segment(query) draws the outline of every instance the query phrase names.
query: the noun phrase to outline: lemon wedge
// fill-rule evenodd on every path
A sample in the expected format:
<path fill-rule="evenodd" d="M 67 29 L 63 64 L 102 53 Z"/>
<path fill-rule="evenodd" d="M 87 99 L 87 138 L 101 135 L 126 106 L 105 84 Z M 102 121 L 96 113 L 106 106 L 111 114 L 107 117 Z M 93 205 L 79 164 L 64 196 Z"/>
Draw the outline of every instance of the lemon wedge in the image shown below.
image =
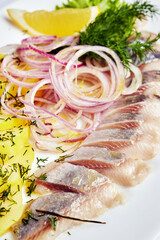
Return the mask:
<path fill-rule="evenodd" d="M 100 10 L 98 6 L 94 6 L 94 7 L 85 8 L 83 9 L 73 8 L 68 8 L 50 11 L 41 10 L 30 12 L 28 12 L 24 10 L 13 9 L 9 9 L 7 10 L 8 14 L 14 22 L 18 24 L 23 30 L 30 34 L 35 36 L 42 35 L 55 35 L 59 37 L 70 35 L 74 35 L 76 33 L 85 29 L 87 25 L 94 21 L 97 15 L 99 14 Z"/>

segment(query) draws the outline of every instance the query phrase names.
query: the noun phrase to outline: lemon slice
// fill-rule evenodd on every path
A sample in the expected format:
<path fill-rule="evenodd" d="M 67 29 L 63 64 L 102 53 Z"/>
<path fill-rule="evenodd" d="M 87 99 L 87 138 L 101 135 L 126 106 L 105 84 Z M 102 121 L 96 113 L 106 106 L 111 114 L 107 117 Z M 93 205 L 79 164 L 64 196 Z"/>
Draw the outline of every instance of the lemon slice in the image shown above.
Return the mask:
<path fill-rule="evenodd" d="M 28 12 L 23 10 L 13 9 L 9 9 L 7 10 L 8 14 L 14 22 L 18 24 L 23 30 L 32 35 L 36 36 L 45 34 L 46 35 L 55 35 L 59 37 L 70 35 L 73 35 L 78 32 L 85 29 L 87 25 L 94 21 L 96 17 L 99 13 L 100 11 L 99 7 L 96 6 L 92 7 L 83 9 L 73 8 L 75 9 L 69 8 L 62 9 L 51 11 L 49 12 L 44 10 L 40 10 L 32 12 Z"/>

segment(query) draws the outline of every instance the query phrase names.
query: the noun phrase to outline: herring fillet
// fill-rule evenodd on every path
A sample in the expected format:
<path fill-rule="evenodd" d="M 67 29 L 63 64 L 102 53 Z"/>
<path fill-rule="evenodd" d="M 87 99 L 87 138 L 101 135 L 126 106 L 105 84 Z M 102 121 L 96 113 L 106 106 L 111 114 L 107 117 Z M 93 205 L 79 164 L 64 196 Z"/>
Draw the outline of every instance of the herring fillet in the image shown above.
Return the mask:
<path fill-rule="evenodd" d="M 111 150 L 120 151 L 127 154 L 131 158 L 136 158 L 145 160 L 152 158 L 160 152 L 160 135 L 159 131 L 160 123 L 159 119 L 160 117 L 160 98 L 158 94 L 160 93 L 160 71 L 154 70 L 155 71 L 143 72 L 143 83 L 141 87 L 134 93 L 130 95 L 126 95 L 119 98 L 108 111 L 105 111 L 103 115 L 101 124 L 99 126 L 96 131 L 86 138 L 82 144 L 84 146 L 93 146 L 106 147 Z M 113 136 L 111 140 L 111 136 Z"/>
<path fill-rule="evenodd" d="M 143 72 L 143 85 L 134 93 L 129 95 L 121 96 L 113 105 L 110 109 L 104 112 L 101 123 L 95 131 L 85 139 L 79 149 L 75 151 L 73 156 L 66 160 L 74 164 L 83 165 L 89 168 L 95 169 L 120 184 L 127 186 L 134 185 L 143 181 L 150 171 L 149 165 L 142 160 L 151 159 L 160 152 L 160 135 L 159 131 L 160 123 L 159 119 L 160 115 L 160 98 L 158 94 L 160 93 L 160 70 L 154 70 L 152 71 L 147 71 Z M 115 157 L 120 153 L 124 154 L 124 155 L 117 165 L 117 157 L 113 158 L 113 152 Z M 147 67 L 151 67 L 149 63 Z M 105 150 L 107 154 L 103 154 Z"/>
<path fill-rule="evenodd" d="M 59 217 L 56 223 L 56 232 L 52 229 L 49 218 L 51 218 L 51 215 L 41 215 L 35 211 L 36 209 L 55 212 L 65 216 L 73 217 L 83 219 L 91 219 L 96 217 L 103 213 L 108 208 L 113 207 L 123 202 L 123 196 L 118 188 L 116 184 L 112 183 L 108 178 L 94 170 L 88 169 L 82 166 L 75 166 L 68 163 L 63 164 L 58 164 L 50 165 L 45 171 L 47 175 L 47 181 L 64 184 L 65 185 L 71 185 L 78 190 L 81 190 L 81 193 L 64 192 L 63 190 L 49 191 L 43 191 L 43 195 L 42 195 L 28 204 L 26 210 L 29 211 L 32 216 L 27 225 L 23 225 L 22 220 L 14 226 L 14 232 L 16 232 L 17 238 L 19 240 L 44 240 L 54 239 L 61 233 L 79 223 L 73 220 L 67 220 Z M 24 218 L 25 214 L 21 217 Z"/>
<path fill-rule="evenodd" d="M 142 182 L 150 172 L 151 171 L 151 167 L 143 161 L 141 160 L 132 159 L 121 153 L 120 152 L 112 151 L 104 147 L 98 147 L 92 146 L 88 147 L 86 146 L 78 149 L 73 156 L 68 159 L 69 162 L 76 165 L 81 165 L 91 169 L 94 169 L 106 176 L 114 182 L 121 185 L 126 186 L 131 186 L 136 185 Z"/>

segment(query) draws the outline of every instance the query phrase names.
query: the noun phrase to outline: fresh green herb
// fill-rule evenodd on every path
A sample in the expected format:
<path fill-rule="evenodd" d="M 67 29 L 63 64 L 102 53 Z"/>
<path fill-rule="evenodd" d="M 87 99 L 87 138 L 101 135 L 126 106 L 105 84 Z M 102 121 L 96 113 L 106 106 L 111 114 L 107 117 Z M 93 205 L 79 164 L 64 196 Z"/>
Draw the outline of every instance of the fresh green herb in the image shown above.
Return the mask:
<path fill-rule="evenodd" d="M 23 156 L 27 153 L 27 149 L 26 149 L 23 154 Z"/>
<path fill-rule="evenodd" d="M 1 159 L 3 166 L 4 164 L 4 162 L 6 158 L 7 154 L 4 154 L 0 153 L 0 161 Z"/>
<path fill-rule="evenodd" d="M 37 178 L 37 179 L 42 180 L 44 180 L 44 182 L 47 178 L 47 176 L 45 172 L 44 174 L 42 174 L 38 177 Z"/>
<path fill-rule="evenodd" d="M 46 163 L 44 162 L 48 161 L 48 157 L 43 159 L 44 158 L 37 158 L 39 157 L 36 158 L 37 162 L 37 167 L 40 168 L 44 166 L 43 164 L 43 166 L 39 163 Z"/>
<path fill-rule="evenodd" d="M 33 125 L 37 127 L 38 127 L 37 124 L 36 120 L 32 121 L 30 121 L 29 125 Z"/>
<path fill-rule="evenodd" d="M 69 232 L 66 233 L 69 235 L 71 235 L 71 233 Z"/>
<path fill-rule="evenodd" d="M 14 139 L 16 135 L 12 132 L 14 131 L 8 130 L 6 131 L 5 132 L 5 133 L 0 134 L 0 141 L 11 141 L 12 145 L 11 146 L 15 145 Z M 1 158 L 3 155 L 3 157 L 6 155 L 1 154 Z"/>
<path fill-rule="evenodd" d="M 17 65 L 20 65 L 21 61 L 22 60 L 18 57 L 17 57 L 12 58 L 16 61 Z"/>
<path fill-rule="evenodd" d="M 8 156 L 8 159 L 12 159 L 14 156 L 15 155 L 12 155 Z"/>
<path fill-rule="evenodd" d="M 55 148 L 57 149 L 57 150 L 62 152 L 63 153 L 67 151 L 63 150 L 61 146 Z"/>
<path fill-rule="evenodd" d="M 15 96 L 9 92 L 7 92 L 7 96 L 8 94 L 7 99 L 9 100 L 10 99 L 14 99 L 15 101 L 14 105 L 13 103 L 14 107 L 21 108 L 25 105 L 19 100 L 19 97 L 24 97 L 22 96 L 17 96 L 17 93 Z"/>
<path fill-rule="evenodd" d="M 65 8 L 85 8 L 93 6 L 99 6 L 101 11 L 102 12 L 107 11 L 105 10 L 109 8 L 111 2 L 113 1 L 110 0 L 68 0 L 66 4 L 64 3 L 63 2 L 62 7 L 58 6 L 56 6 L 56 9 Z M 115 1 L 116 6 L 118 5 L 120 1 L 118 0 Z"/>
<path fill-rule="evenodd" d="M 8 199 L 9 201 L 9 196 L 11 193 L 11 185 L 9 185 L 6 189 L 1 192 L 0 193 L 0 199 L 3 203 L 4 202 Z"/>
<path fill-rule="evenodd" d="M 2 201 L 0 204 L 0 217 L 2 217 L 6 215 L 10 210 L 10 208 L 6 209 L 8 208 L 2 207 Z"/>
<path fill-rule="evenodd" d="M 140 33 L 137 33 L 135 26 L 135 22 L 137 18 L 141 20 L 144 16 L 153 17 L 158 11 L 156 7 L 146 2 L 146 1 L 142 3 L 138 0 L 136 0 L 133 4 L 129 4 L 124 2 L 117 6 L 117 0 L 111 1 L 109 9 L 102 13 L 96 18 L 94 22 L 89 25 L 86 30 L 80 33 L 80 44 L 85 45 L 85 44 L 92 45 L 99 45 L 108 47 L 115 51 L 121 59 L 125 66 L 126 66 L 132 61 L 132 57 L 129 49 L 131 49 L 133 54 L 136 54 L 142 61 L 145 56 L 146 51 L 152 49 L 152 44 L 160 38 L 160 34 L 158 37 L 151 41 L 148 39 L 144 44 L 140 39 Z M 131 42 L 129 40 L 132 35 L 136 35 L 135 41 Z"/>
<path fill-rule="evenodd" d="M 4 120 L 6 121 L 11 120 L 11 117 L 9 117 Z"/>
<path fill-rule="evenodd" d="M 20 177 L 23 178 L 24 181 L 26 176 L 30 170 L 30 166 L 29 165 L 26 167 L 25 167 L 22 165 L 18 163 L 19 173 L 20 173 Z"/>
<path fill-rule="evenodd" d="M 28 223 L 30 219 L 33 219 L 34 221 L 38 221 L 38 219 L 34 218 L 32 213 L 28 211 L 26 211 L 27 217 L 22 219 L 22 222 L 25 227 Z"/>
<path fill-rule="evenodd" d="M 52 227 L 55 232 L 56 230 L 56 222 L 59 220 L 55 217 L 48 218 L 50 217 L 47 218 L 50 220 L 50 224 Z"/>
<path fill-rule="evenodd" d="M 15 166 L 11 167 L 13 166 L 8 166 L 8 168 L 2 168 L 2 165 L 0 165 L 0 174 L 1 182 L 0 186 L 5 185 L 3 184 L 7 183 L 8 180 L 12 173 L 17 171 L 18 170 L 13 167 Z"/>
<path fill-rule="evenodd" d="M 57 159 L 54 161 L 57 162 L 64 161 L 65 159 L 70 157 L 74 155 L 63 155 L 65 156 L 61 156 Z"/>
<path fill-rule="evenodd" d="M 34 191 L 35 190 L 37 185 L 35 183 L 35 179 L 31 180 L 33 179 L 30 179 L 31 184 L 27 187 L 27 192 L 26 192 L 28 196 L 32 196 L 31 195 Z"/>

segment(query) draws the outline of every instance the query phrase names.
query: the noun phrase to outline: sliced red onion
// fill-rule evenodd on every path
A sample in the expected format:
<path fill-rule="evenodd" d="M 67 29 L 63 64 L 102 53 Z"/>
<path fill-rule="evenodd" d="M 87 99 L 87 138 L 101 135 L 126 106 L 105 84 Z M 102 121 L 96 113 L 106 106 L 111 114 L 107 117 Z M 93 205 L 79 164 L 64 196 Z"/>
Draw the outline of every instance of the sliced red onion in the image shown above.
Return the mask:
<path fill-rule="evenodd" d="M 57 74 L 57 63 L 52 62 L 51 69 L 51 80 L 55 90 L 60 97 L 70 106 L 76 109 L 77 108 L 81 109 L 87 112 L 94 112 L 101 111 L 105 109 L 119 96 L 122 91 L 124 87 L 124 69 L 122 65 L 118 56 L 111 50 L 107 48 L 99 46 L 73 46 L 75 47 L 70 47 L 63 50 L 55 56 L 59 58 L 62 56 L 68 55 L 69 51 L 76 53 L 71 56 L 64 70 L 64 75 Z M 106 62 L 109 68 L 111 76 L 109 80 L 106 74 L 97 69 L 90 67 L 79 66 L 79 68 L 73 69 L 73 65 L 77 65 L 75 64 L 81 56 L 89 52 L 93 52 L 102 57 Z M 86 96 L 83 91 L 79 87 L 79 86 L 75 84 L 77 79 L 80 74 L 87 74 L 85 73 L 92 75 L 97 78 L 101 86 L 101 92 L 102 90 L 101 96 L 96 98 L 94 97 Z M 113 61 L 107 54 L 111 55 L 115 62 L 115 64 Z"/>
<path fill-rule="evenodd" d="M 43 35 L 41 36 L 37 36 L 26 38 L 22 40 L 22 44 L 32 44 L 30 43 L 36 44 L 40 44 L 49 43 L 56 39 L 57 37 L 54 35 L 49 35 L 45 36 L 47 35 Z"/>
<path fill-rule="evenodd" d="M 8 54 L 11 54 L 15 52 L 20 46 L 19 44 L 8 44 L 8 45 L 1 47 L 0 48 L 0 53 L 2 54 L 6 54 L 4 55 Z"/>
<path fill-rule="evenodd" d="M 78 147 L 81 142 L 86 138 L 86 136 L 96 129 L 101 120 L 102 112 L 108 108 L 113 104 L 114 100 L 118 98 L 120 94 L 126 94 L 131 93 L 137 89 L 141 83 L 141 71 L 131 64 L 130 67 L 131 71 L 134 76 L 131 83 L 127 88 L 125 85 L 125 73 L 124 68 L 119 58 L 115 52 L 108 48 L 100 46 L 78 46 L 77 43 L 79 39 L 73 36 L 69 36 L 61 38 L 54 36 L 39 36 L 37 37 L 32 37 L 22 40 L 22 45 L 11 45 L 14 50 L 14 54 L 5 56 L 1 65 L 2 73 L 1 75 L 7 78 L 9 82 L 1 98 L 1 103 L 4 110 L 20 118 L 27 119 L 31 121 L 35 121 L 36 125 L 30 125 L 32 136 L 35 141 L 35 145 L 40 149 L 54 152 L 58 154 L 57 148 L 62 145 L 64 150 L 70 153 Z M 17 98 L 7 99 L 7 93 L 13 84 L 18 85 Z M 84 58 L 87 52 L 93 52 L 101 58 L 92 60 L 88 57 Z M 47 53 L 54 50 L 62 47 L 66 47 L 55 55 Z M 20 108 L 13 107 L 17 100 L 24 106 Z M 22 63 L 24 63 L 24 67 L 29 67 L 29 70 L 22 69 Z M 28 89 L 27 93 L 23 96 L 24 87 Z M 33 80 L 32 82 L 27 82 L 29 78 Z M 83 56 L 83 61 L 78 60 Z M 35 77 L 37 81 L 33 83 Z M 64 153 L 60 152 L 61 156 Z"/>

